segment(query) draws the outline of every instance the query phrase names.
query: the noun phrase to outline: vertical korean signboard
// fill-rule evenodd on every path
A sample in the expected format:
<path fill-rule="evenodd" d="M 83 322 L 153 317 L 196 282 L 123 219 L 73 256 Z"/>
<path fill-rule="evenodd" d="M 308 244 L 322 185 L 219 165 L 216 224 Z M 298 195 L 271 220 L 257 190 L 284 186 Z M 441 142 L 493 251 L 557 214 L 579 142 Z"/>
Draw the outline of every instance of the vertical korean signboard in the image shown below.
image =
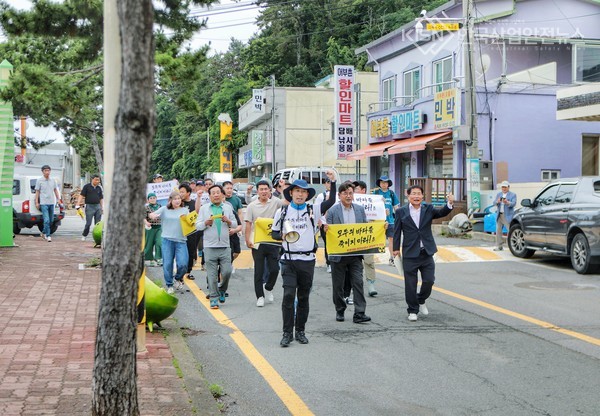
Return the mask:
<path fill-rule="evenodd" d="M 452 128 L 460 125 L 461 111 L 460 104 L 461 96 L 459 90 L 455 88 L 442 91 L 436 93 L 434 99 L 434 128 L 437 130 Z"/>
<path fill-rule="evenodd" d="M 265 150 L 265 137 L 264 131 L 260 130 L 251 130 L 252 155 L 252 165 L 260 165 L 266 163 Z"/>
<path fill-rule="evenodd" d="M 265 107 L 264 103 L 263 90 L 261 89 L 253 89 L 253 96 L 252 101 L 253 105 L 252 110 L 253 113 L 264 113 L 264 107 Z"/>
<path fill-rule="evenodd" d="M 233 172 L 231 151 L 227 147 L 232 138 L 231 138 L 233 123 L 228 113 L 223 113 L 219 115 L 218 119 L 220 122 L 220 173 L 231 173 Z"/>
<path fill-rule="evenodd" d="M 346 159 L 347 155 L 355 150 L 354 135 L 355 124 L 354 115 L 354 93 L 353 89 L 354 83 L 354 66 L 345 66 L 337 65 L 334 67 L 335 101 L 335 126 L 334 139 L 336 144 L 337 154 L 337 159 Z"/>

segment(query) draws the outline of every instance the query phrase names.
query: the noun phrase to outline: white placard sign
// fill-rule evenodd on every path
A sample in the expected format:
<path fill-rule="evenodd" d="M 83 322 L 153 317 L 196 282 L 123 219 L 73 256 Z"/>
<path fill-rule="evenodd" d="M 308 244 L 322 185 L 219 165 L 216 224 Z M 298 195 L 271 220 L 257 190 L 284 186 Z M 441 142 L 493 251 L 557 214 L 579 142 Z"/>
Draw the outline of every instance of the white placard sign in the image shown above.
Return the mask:
<path fill-rule="evenodd" d="M 354 197 L 354 203 L 361 205 L 365 208 L 366 216 L 369 221 L 374 220 L 386 220 L 386 214 L 384 200 L 382 195 L 356 194 L 355 192 Z"/>
<path fill-rule="evenodd" d="M 156 194 L 158 200 L 168 199 L 172 191 L 178 189 L 178 180 L 172 180 L 158 183 L 151 183 L 147 184 L 147 190 L 146 195 L 152 192 Z"/>

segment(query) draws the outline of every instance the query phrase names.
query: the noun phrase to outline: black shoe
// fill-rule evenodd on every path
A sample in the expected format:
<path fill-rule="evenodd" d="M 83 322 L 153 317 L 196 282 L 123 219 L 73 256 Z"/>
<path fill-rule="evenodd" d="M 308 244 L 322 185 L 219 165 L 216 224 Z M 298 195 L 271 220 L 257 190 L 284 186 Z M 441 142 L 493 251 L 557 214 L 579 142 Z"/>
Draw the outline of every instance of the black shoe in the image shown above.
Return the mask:
<path fill-rule="evenodd" d="M 362 323 L 366 322 L 371 321 L 371 317 L 368 316 L 363 313 L 359 314 L 354 314 L 353 318 L 353 322 L 356 323 Z"/>
<path fill-rule="evenodd" d="M 189 280 L 195 280 L 195 278 L 190 272 L 187 277 Z"/>
<path fill-rule="evenodd" d="M 343 322 L 345 320 L 344 316 L 344 312 L 337 312 L 336 315 L 336 321 L 341 322 Z"/>
<path fill-rule="evenodd" d="M 305 335 L 305 332 L 303 331 L 296 331 L 295 336 L 295 338 L 299 343 L 304 344 L 308 344 L 309 342 L 309 341 Z"/>
<path fill-rule="evenodd" d="M 284 331 L 283 336 L 280 342 L 280 346 L 283 347 L 288 347 L 293 340 L 293 337 L 291 332 L 285 332 Z"/>

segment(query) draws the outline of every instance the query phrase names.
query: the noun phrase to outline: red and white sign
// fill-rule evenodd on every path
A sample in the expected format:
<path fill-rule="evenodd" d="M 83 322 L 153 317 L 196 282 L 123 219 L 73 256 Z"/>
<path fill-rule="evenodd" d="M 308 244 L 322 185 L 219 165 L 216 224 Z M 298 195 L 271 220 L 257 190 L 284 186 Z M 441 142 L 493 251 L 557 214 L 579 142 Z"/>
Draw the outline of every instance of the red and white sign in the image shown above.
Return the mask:
<path fill-rule="evenodd" d="M 348 66 L 336 65 L 334 69 L 335 98 L 335 138 L 337 154 L 337 159 L 346 159 L 347 155 L 355 150 L 355 146 L 354 93 L 354 75 L 355 71 L 353 66 Z"/>

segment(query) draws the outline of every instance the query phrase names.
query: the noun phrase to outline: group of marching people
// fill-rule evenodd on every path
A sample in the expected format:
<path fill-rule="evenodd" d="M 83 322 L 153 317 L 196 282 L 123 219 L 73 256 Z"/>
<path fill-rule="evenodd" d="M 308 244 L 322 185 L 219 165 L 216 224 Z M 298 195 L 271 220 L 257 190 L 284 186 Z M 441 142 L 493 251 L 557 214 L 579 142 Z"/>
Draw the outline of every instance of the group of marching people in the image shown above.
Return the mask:
<path fill-rule="evenodd" d="M 247 209 L 242 222 L 242 203 L 233 192 L 233 184 L 229 182 L 219 185 L 198 181 L 192 189 L 189 183 L 181 183 L 178 191 L 172 191 L 166 206 L 156 208 L 152 194 L 148 195 L 147 235 L 159 219 L 162 230 L 162 263 L 167 291 L 171 293 L 182 288 L 185 275 L 193 280 L 191 272 L 198 249 L 198 239 L 202 240 L 201 249 L 206 266 L 210 307 L 215 310 L 226 301 L 228 284 L 233 270 L 232 263 L 241 251 L 239 237 L 243 228 L 246 246 L 251 250 L 254 263 L 254 285 L 257 308 L 274 301 L 274 288 L 280 271 L 283 284 L 282 314 L 283 328 L 282 347 L 288 347 L 294 339 L 303 345 L 308 343 L 305 328 L 309 313 L 309 298 L 312 286 L 318 245 L 315 236 L 321 230 L 324 241 L 329 225 L 368 223 L 364 207 L 353 202 L 355 193 L 367 193 L 367 185 L 361 181 L 345 181 L 338 186 L 334 171 L 327 171 L 330 192 L 316 198 L 314 206 L 308 203 L 315 198 L 316 191 L 305 180 L 296 180 L 292 184 L 280 179 L 273 189 L 269 180 L 261 180 L 256 184 L 257 194 L 253 201 L 250 185 L 246 194 Z M 437 251 L 431 230 L 431 220 L 447 215 L 452 209 L 453 197 L 449 194 L 446 206 L 437 209 L 423 203 L 423 188 L 412 185 L 407 191 L 408 204 L 400 207 L 398 198 L 391 190 L 392 181 L 383 175 L 377 182 L 377 188 L 372 193 L 381 195 L 386 207 L 386 232 L 390 253 L 390 262 L 398 261 L 402 244 L 408 320 L 416 322 L 418 313 L 429 314 L 425 304 L 435 280 L 433 254 Z M 373 255 L 328 255 L 327 260 L 328 270 L 332 275 L 332 294 L 338 323 L 344 321 L 347 305 L 354 304 L 353 323 L 364 323 L 372 320 L 366 313 L 366 301 L 363 285 L 363 274 L 366 279 L 369 296 L 376 296 L 374 262 Z M 255 242 L 254 235 L 258 219 L 272 219 L 271 238 L 282 243 Z M 197 231 L 186 238 L 180 225 L 180 217 L 194 210 L 198 213 L 196 224 Z M 421 290 L 417 292 L 418 272 L 422 278 Z M 177 261 L 177 272 L 173 275 L 173 259 Z M 146 259 L 152 261 L 151 255 L 147 254 Z"/>

